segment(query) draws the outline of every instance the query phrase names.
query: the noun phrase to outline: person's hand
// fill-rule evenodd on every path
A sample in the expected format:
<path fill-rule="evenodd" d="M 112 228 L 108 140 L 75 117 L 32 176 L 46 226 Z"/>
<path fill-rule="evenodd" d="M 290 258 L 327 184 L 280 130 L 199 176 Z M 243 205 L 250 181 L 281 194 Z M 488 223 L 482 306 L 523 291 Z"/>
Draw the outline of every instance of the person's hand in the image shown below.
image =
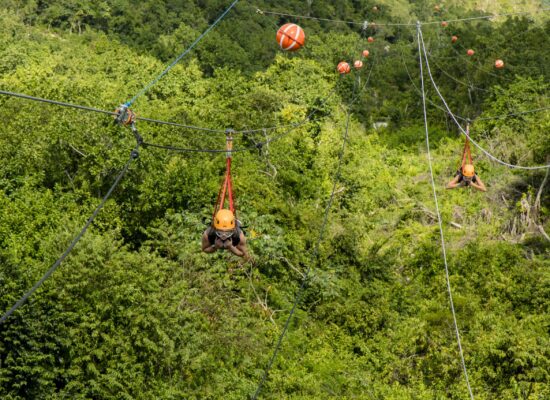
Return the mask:
<path fill-rule="evenodd" d="M 228 249 L 232 247 L 232 243 L 230 239 L 223 242 L 223 247 L 226 249 Z"/>
<path fill-rule="evenodd" d="M 225 248 L 224 244 L 225 244 L 221 239 L 217 238 L 216 238 L 215 242 L 215 246 L 218 250 L 219 249 Z"/>

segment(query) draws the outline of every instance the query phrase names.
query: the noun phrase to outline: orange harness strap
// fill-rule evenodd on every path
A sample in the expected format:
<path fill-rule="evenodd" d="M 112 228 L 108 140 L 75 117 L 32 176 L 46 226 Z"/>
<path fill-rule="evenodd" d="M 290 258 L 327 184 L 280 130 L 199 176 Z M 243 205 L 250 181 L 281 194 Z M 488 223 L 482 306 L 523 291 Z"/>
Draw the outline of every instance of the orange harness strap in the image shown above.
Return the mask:
<path fill-rule="evenodd" d="M 468 123 L 466 130 L 466 134 L 467 134 L 463 151 L 462 156 L 461 169 L 467 164 L 473 164 L 473 160 L 471 154 L 470 144 L 469 137 L 469 125 Z"/>
<path fill-rule="evenodd" d="M 231 158 L 232 144 L 232 136 L 233 130 L 226 130 L 226 149 L 228 150 L 226 154 L 226 171 L 223 183 L 219 191 L 213 215 L 213 220 L 218 210 L 224 208 L 226 197 L 228 198 L 229 204 L 229 208 L 231 212 L 235 215 L 236 214 L 235 205 L 232 189 L 231 168 L 232 156 Z"/>

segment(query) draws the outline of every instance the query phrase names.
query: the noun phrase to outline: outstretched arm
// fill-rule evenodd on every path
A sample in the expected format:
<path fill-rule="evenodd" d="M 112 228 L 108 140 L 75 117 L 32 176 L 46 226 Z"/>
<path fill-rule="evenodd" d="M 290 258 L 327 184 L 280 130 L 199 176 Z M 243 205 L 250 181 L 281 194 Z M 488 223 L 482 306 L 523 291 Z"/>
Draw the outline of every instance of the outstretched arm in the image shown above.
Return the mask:
<path fill-rule="evenodd" d="M 226 248 L 234 254 L 240 257 L 243 257 L 247 259 L 249 258 L 249 256 L 246 249 L 246 239 L 242 231 L 241 231 L 239 236 L 240 240 L 238 245 L 237 246 L 233 246 L 231 242 L 230 240 L 229 242 L 229 246 Z"/>
<path fill-rule="evenodd" d="M 446 186 L 446 189 L 453 189 L 459 186 L 460 176 L 458 173 Z"/>
<path fill-rule="evenodd" d="M 202 240 L 202 251 L 208 253 L 212 253 L 216 251 L 217 250 L 216 245 L 211 245 L 209 240 L 208 237 L 208 233 L 209 229 L 208 229 L 203 233 Z"/>
<path fill-rule="evenodd" d="M 478 190 L 485 192 L 487 191 L 485 184 L 482 181 L 478 175 L 476 175 L 476 179 L 470 183 L 471 186 Z"/>

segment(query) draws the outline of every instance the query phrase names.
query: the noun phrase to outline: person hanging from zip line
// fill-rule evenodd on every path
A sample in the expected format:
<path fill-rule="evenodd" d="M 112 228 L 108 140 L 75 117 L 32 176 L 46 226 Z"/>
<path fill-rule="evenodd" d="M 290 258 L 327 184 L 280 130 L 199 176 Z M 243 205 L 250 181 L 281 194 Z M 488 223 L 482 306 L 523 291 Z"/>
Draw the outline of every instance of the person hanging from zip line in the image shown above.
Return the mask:
<path fill-rule="evenodd" d="M 215 216 L 212 225 L 207 228 L 203 234 L 202 239 L 202 250 L 207 253 L 212 253 L 218 250 L 227 250 L 239 257 L 249 258 L 246 246 L 246 239 L 239 221 L 236 220 L 232 211 L 227 209 L 220 209 Z"/>
<path fill-rule="evenodd" d="M 449 189 L 453 189 L 458 187 L 471 186 L 479 191 L 486 192 L 487 190 L 485 185 L 481 179 L 475 172 L 474 166 L 471 164 L 466 164 L 458 170 L 455 176 L 451 181 L 447 183 L 446 188 Z"/>
<path fill-rule="evenodd" d="M 228 129 L 226 132 L 226 171 L 224 180 L 219 192 L 214 211 L 211 225 L 205 230 L 202 236 L 202 251 L 208 253 L 212 253 L 218 250 L 227 250 L 237 256 L 250 260 L 246 246 L 246 239 L 240 223 L 236 218 L 235 202 L 233 197 L 231 173 L 233 130 Z M 227 197 L 229 204 L 229 209 L 224 208 Z"/>
<path fill-rule="evenodd" d="M 486 192 L 487 190 L 485 185 L 481 179 L 475 172 L 469 142 L 469 123 L 466 128 L 466 138 L 462 155 L 462 161 L 458 170 L 454 177 L 446 186 L 447 189 L 453 189 L 459 187 L 466 187 L 471 186 L 479 191 Z"/>

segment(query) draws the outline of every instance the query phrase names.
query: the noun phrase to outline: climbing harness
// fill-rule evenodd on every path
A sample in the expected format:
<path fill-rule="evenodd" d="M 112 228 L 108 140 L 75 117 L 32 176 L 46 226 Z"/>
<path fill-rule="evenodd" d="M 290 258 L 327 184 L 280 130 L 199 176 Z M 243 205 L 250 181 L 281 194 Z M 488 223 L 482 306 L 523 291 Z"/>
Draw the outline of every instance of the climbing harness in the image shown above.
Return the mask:
<path fill-rule="evenodd" d="M 219 191 L 213 214 L 212 221 L 213 221 L 216 214 L 219 210 L 224 208 L 226 197 L 229 203 L 229 209 L 236 218 L 235 204 L 233 196 L 232 188 L 231 169 L 232 158 L 233 142 L 233 135 L 235 131 L 231 129 L 226 129 L 226 171 L 224 179 Z"/>
<path fill-rule="evenodd" d="M 473 165 L 473 160 L 471 154 L 469 135 L 469 123 L 466 128 L 466 137 L 461 159 L 460 170 L 462 171 L 465 165 L 468 164 Z"/>

